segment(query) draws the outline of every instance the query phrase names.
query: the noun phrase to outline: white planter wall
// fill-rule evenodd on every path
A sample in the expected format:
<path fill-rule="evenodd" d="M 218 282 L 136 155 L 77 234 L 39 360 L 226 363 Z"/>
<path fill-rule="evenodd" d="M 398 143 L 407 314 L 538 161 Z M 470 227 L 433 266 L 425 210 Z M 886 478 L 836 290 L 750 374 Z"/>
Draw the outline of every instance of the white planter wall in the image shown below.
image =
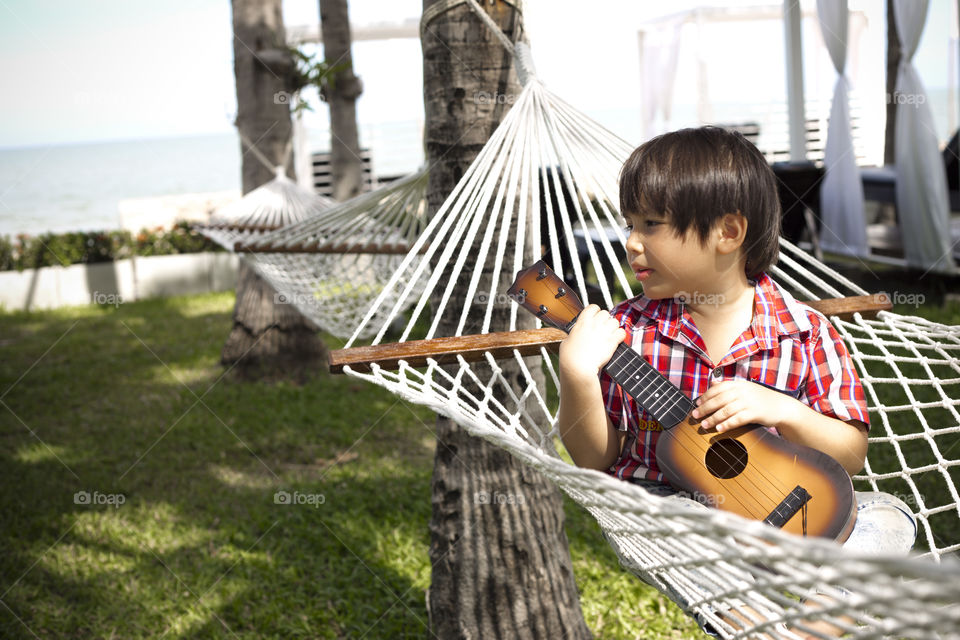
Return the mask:
<path fill-rule="evenodd" d="M 147 298 L 230 290 L 236 286 L 239 257 L 233 253 L 205 253 L 142 257 L 89 265 L 78 264 L 65 267 L 46 267 L 39 269 L 0 272 L 0 305 L 7 310 L 47 309 L 96 303 L 113 304 Z"/>

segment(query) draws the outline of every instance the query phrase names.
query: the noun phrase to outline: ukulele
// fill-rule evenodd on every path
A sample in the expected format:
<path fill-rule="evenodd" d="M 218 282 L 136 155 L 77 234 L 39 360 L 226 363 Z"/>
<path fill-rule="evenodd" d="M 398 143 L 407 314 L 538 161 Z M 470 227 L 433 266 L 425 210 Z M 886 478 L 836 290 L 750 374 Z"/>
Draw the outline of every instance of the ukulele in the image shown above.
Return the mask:
<path fill-rule="evenodd" d="M 685 491 L 706 504 L 801 535 L 846 540 L 852 530 L 857 514 L 852 480 L 844 468 L 832 457 L 813 448 L 789 442 L 758 424 L 745 425 L 722 433 L 702 428 L 690 414 L 696 404 L 632 348 L 621 342 L 604 369 L 624 390 L 661 424 L 663 430 L 657 443 L 656 459 L 661 471 L 674 488 Z M 511 298 L 546 323 L 569 333 L 584 306 L 579 298 L 542 260 L 518 274 L 508 293 Z"/>

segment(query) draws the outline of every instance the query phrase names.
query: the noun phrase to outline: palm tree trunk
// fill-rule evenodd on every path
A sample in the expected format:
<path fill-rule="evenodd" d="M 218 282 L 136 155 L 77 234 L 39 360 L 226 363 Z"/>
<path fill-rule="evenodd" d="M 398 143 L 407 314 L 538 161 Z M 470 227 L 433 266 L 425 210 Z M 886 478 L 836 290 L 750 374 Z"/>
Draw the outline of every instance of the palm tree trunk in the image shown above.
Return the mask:
<path fill-rule="evenodd" d="M 331 174 L 334 199 L 340 201 L 347 200 L 361 193 L 363 184 L 363 164 L 360 153 L 356 115 L 356 101 L 362 92 L 362 82 L 354 73 L 352 65 L 351 36 L 347 0 L 319 0 L 325 61 L 333 68 L 344 67 L 334 72 L 330 87 L 323 93 L 330 110 L 331 148 Z"/>
<path fill-rule="evenodd" d="M 236 126 L 264 155 L 277 164 L 286 166 L 288 174 L 292 173 L 292 160 L 287 152 L 292 133 L 292 124 L 290 116 L 290 74 L 293 62 L 289 54 L 284 52 L 285 36 L 281 12 L 282 0 L 232 0 L 234 37 L 233 41 L 237 102 Z M 242 162 L 242 189 L 245 194 L 271 180 L 275 176 L 272 168 L 264 166 L 241 142 Z"/>
<path fill-rule="evenodd" d="M 433 514 L 430 522 L 432 578 L 428 602 L 432 632 L 438 638 L 587 638 L 591 636 L 582 616 L 564 529 L 563 502 L 556 486 L 500 448 L 472 436 L 446 417 L 437 417 L 437 444 L 432 485 Z M 439 208 L 502 118 L 512 101 L 491 105 L 477 99 L 478 94 L 516 95 L 521 91 L 512 68 L 512 57 L 467 6 L 459 5 L 430 21 L 423 34 L 426 155 L 431 169 L 427 196 L 431 212 Z M 501 1 L 481 3 L 509 36 L 520 27 L 521 16 L 510 4 Z M 504 360 L 504 377 L 519 384 L 523 374 Z M 490 330 L 507 329 L 508 309 L 502 309 Z M 437 335 L 452 334 L 456 324 L 448 322 Z M 466 294 L 462 289 L 453 296 L 463 302 Z M 424 0 L 424 12 L 438 0 Z M 510 283 L 501 281 L 499 290 L 505 291 Z"/>
<path fill-rule="evenodd" d="M 291 81 L 292 60 L 286 51 L 280 0 L 233 0 L 234 58 L 237 100 L 236 124 L 240 133 L 277 166 L 286 165 L 288 175 L 292 173 L 292 159 L 288 151 L 292 133 L 289 102 Z M 280 302 L 271 286 L 241 261 L 233 319 L 233 327 L 222 350 L 221 362 L 238 370 L 248 377 L 289 373 L 296 374 L 325 365 L 327 350 L 314 327 L 293 306 Z M 244 195 L 274 178 L 275 173 L 241 142 L 242 187 Z"/>

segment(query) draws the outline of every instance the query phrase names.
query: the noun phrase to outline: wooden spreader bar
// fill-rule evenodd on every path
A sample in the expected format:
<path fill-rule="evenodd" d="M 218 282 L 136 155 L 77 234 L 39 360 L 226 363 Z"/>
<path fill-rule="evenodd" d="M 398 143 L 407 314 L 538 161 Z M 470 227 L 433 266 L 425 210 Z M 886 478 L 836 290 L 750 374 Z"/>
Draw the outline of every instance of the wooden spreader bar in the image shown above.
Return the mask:
<path fill-rule="evenodd" d="M 197 228 L 205 229 L 220 230 L 228 230 L 238 232 L 242 232 L 246 231 L 253 232 L 261 232 L 266 233 L 280 229 L 282 225 L 251 225 L 227 223 L 213 223 L 211 224 L 201 225 Z"/>
<path fill-rule="evenodd" d="M 406 255 L 413 246 L 399 243 L 389 244 L 363 243 L 345 243 L 341 242 L 336 244 L 324 243 L 301 244 L 285 246 L 279 245 L 249 245 L 239 240 L 234 247 L 234 251 L 240 253 L 302 253 L 325 254 L 362 254 L 391 255 Z M 426 246 L 419 252 L 424 254 Z"/>
<path fill-rule="evenodd" d="M 341 373 L 344 366 L 348 365 L 359 371 L 369 371 L 371 364 L 375 363 L 388 370 L 397 370 L 402 359 L 412 367 L 426 366 L 428 357 L 442 364 L 456 361 L 458 355 L 470 362 L 482 360 L 485 352 L 490 352 L 498 359 L 510 357 L 515 349 L 525 356 L 539 354 L 540 347 L 556 350 L 566 334 L 558 329 L 544 328 L 540 329 L 510 331 L 466 336 L 446 337 L 335 350 L 330 353 L 330 370 L 334 373 Z"/>
<path fill-rule="evenodd" d="M 377 364 L 388 371 L 397 369 L 401 360 L 413 367 L 426 366 L 428 357 L 440 363 L 454 362 L 459 355 L 469 362 L 480 361 L 488 351 L 496 359 L 511 358 L 515 350 L 524 356 L 539 354 L 542 346 L 555 353 L 566 334 L 562 331 L 552 328 L 511 331 L 465 336 L 447 337 L 349 348 L 331 351 L 329 363 L 331 373 L 342 373 L 344 367 L 348 366 L 357 371 L 370 371 L 372 364 Z M 829 317 L 852 318 L 856 312 L 866 317 L 874 317 L 878 312 L 891 309 L 892 305 L 887 294 L 881 293 L 873 295 L 826 299 L 804 303 Z"/>

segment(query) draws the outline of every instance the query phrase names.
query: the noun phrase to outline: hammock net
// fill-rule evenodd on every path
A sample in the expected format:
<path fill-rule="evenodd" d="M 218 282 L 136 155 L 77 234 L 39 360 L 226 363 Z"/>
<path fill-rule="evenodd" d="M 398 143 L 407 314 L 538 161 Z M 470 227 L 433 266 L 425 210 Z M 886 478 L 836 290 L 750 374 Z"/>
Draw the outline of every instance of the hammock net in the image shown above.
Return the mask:
<path fill-rule="evenodd" d="M 273 179 L 248 193 L 244 197 L 221 208 L 213 214 L 207 224 L 195 226 L 198 231 L 227 250 L 234 251 L 237 244 L 315 215 L 334 204 L 332 200 L 301 187 L 287 177 L 283 166 L 274 168 L 275 175 Z"/>
<path fill-rule="evenodd" d="M 831 319 L 844 338 L 862 378 L 872 418 L 869 457 L 865 470 L 854 479 L 858 489 L 888 491 L 909 503 L 920 525 L 916 554 L 906 557 L 864 555 L 828 540 L 795 536 L 717 509 L 689 510 L 604 474 L 567 463 L 555 426 L 558 382 L 555 355 L 545 347 L 533 358 L 515 350 L 508 359 L 523 375 L 507 374 L 491 353 L 476 363 L 457 356 L 452 364 L 431 359 L 424 365 L 346 367 L 344 371 L 452 418 L 471 433 L 499 445 L 549 477 L 596 518 L 625 567 L 670 596 L 690 603 L 688 613 L 702 615 L 724 637 L 795 637 L 807 620 L 829 619 L 852 637 L 960 638 L 960 582 L 953 556 L 960 544 L 957 484 L 960 447 L 960 328 L 884 311 L 874 318 Z M 358 345 L 370 335 L 374 345 L 394 340 L 395 325 L 403 324 L 399 342 L 437 337 L 441 320 L 457 325 L 455 336 L 487 333 L 503 317 L 516 330 L 528 314 L 505 297 L 506 283 L 541 254 L 582 298 L 606 307 L 637 294 L 620 265 L 626 239 L 616 206 L 618 172 L 632 147 L 549 92 L 533 74 L 526 48 L 518 44 L 517 62 L 524 88 L 508 114 L 436 214 L 427 223 L 359 321 L 347 346 Z M 802 300 L 867 294 L 860 287 L 785 241 L 773 276 Z M 747 611 L 745 623 L 733 626 L 721 611 Z M 301 291 L 285 280 L 276 285 Z M 800 606 L 803 598 L 821 607 Z"/>
<path fill-rule="evenodd" d="M 372 301 L 385 292 L 383 286 L 398 270 L 414 241 L 424 230 L 426 205 L 424 198 L 428 173 L 423 169 L 379 188 L 268 233 L 246 239 L 239 247 L 244 259 L 290 303 L 320 328 L 338 337 L 347 338 L 354 332 Z M 377 319 L 373 319 L 359 337 L 370 336 Z M 393 300 L 387 293 L 383 304 Z"/>

